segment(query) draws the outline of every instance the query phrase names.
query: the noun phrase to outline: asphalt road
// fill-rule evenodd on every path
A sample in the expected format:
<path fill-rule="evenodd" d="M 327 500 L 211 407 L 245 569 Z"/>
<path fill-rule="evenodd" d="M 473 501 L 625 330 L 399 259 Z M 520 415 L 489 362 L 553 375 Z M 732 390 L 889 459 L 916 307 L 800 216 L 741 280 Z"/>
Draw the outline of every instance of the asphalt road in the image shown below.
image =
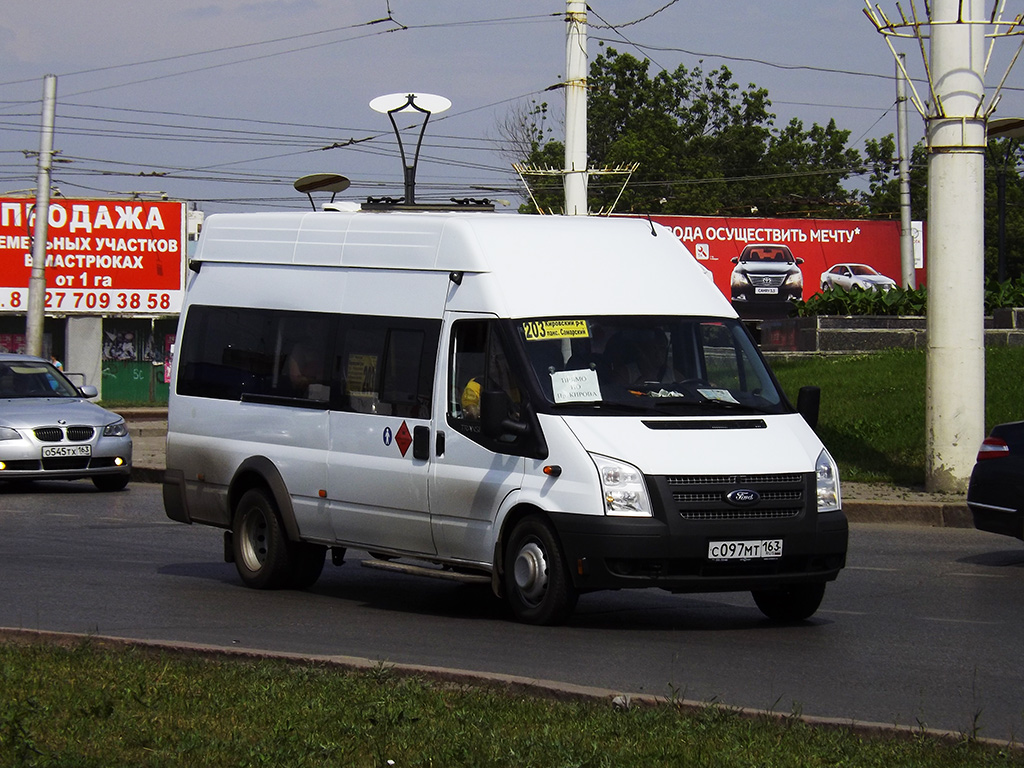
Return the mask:
<path fill-rule="evenodd" d="M 507 674 L 641 693 L 827 717 L 955 730 L 998 739 L 1024 739 L 1024 672 L 1019 660 L 1024 627 L 1024 544 L 973 530 L 859 524 L 852 526 L 849 566 L 829 588 L 820 612 L 800 626 L 777 626 L 765 621 L 748 594 L 676 596 L 657 591 L 585 594 L 567 626 L 547 628 L 515 624 L 487 589 L 368 570 L 357 565 L 364 553 L 351 553 L 343 568 L 327 565 L 319 583 L 309 592 L 260 592 L 242 588 L 231 565 L 222 562 L 221 533 L 215 529 L 177 524 L 165 518 L 158 485 L 133 484 L 124 493 L 102 494 L 85 482 L 38 484 L 27 490 L 0 486 L 0 626 L 198 643 L 286 652 L 356 656 L 376 660 Z"/>

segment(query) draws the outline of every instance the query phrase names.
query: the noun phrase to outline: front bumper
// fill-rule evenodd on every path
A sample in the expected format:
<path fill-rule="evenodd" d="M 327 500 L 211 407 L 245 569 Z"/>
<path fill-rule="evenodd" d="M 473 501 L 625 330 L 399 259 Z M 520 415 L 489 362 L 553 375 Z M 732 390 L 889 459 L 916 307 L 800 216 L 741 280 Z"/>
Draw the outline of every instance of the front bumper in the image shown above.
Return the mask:
<path fill-rule="evenodd" d="M 576 587 L 582 590 L 657 587 L 676 592 L 703 592 L 759 590 L 804 583 L 834 580 L 845 565 L 848 540 L 848 523 L 842 511 L 823 513 L 816 512 L 813 475 L 788 476 L 788 488 L 777 501 L 763 501 L 758 508 L 736 509 L 723 501 L 725 489 L 757 485 L 746 478 L 715 478 L 696 492 L 682 492 L 665 478 L 648 479 L 656 509 L 654 518 L 624 518 L 560 514 L 551 516 Z M 780 558 L 719 561 L 709 560 L 708 551 L 711 542 L 764 540 L 783 539 L 783 552 Z M 770 486 L 780 481 L 770 480 L 761 486 Z M 772 498 L 766 490 L 761 498 Z"/>
<path fill-rule="evenodd" d="M 103 437 L 101 427 L 96 427 L 93 435 L 89 440 L 75 441 L 67 440 L 44 442 L 29 436 L 21 439 L 0 441 L 0 481 L 56 479 L 69 480 L 88 478 L 105 475 L 130 474 L 132 463 L 132 440 L 130 435 L 118 437 Z M 43 457 L 43 448 L 51 446 L 89 447 L 90 456 Z"/>

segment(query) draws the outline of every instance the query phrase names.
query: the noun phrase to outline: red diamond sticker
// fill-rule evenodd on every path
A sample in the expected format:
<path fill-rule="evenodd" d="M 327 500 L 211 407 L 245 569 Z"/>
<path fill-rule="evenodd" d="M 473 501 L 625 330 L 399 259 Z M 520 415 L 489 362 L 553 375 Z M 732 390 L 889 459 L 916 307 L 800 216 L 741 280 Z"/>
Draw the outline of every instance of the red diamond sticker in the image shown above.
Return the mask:
<path fill-rule="evenodd" d="M 412 437 L 409 428 L 404 420 L 401 426 L 395 436 L 395 442 L 399 448 L 403 458 L 412 442 Z"/>

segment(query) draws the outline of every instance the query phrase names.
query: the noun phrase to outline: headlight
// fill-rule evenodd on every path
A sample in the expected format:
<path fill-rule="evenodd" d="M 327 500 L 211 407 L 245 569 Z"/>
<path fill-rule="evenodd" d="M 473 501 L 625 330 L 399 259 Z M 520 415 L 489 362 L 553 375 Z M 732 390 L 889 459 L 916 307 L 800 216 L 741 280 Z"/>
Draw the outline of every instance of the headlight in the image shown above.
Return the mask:
<path fill-rule="evenodd" d="M 6 440 L 21 439 L 21 435 L 14 429 L 9 427 L 0 426 L 0 440 Z"/>
<path fill-rule="evenodd" d="M 798 270 L 789 274 L 786 280 L 787 284 L 793 287 L 802 287 L 803 283 L 803 276 L 801 271 Z"/>
<path fill-rule="evenodd" d="M 123 437 L 128 435 L 128 429 L 125 420 L 122 420 L 106 425 L 103 430 L 103 437 Z"/>
<path fill-rule="evenodd" d="M 651 506 L 643 476 L 639 470 L 631 465 L 599 455 L 591 455 L 597 467 L 601 485 L 605 514 L 615 516 L 652 517 Z"/>
<path fill-rule="evenodd" d="M 841 500 L 838 469 L 834 461 L 824 448 L 819 455 L 815 466 L 816 480 L 817 509 L 819 513 L 841 510 Z"/>
<path fill-rule="evenodd" d="M 737 288 L 745 286 L 748 283 L 746 275 L 742 272 L 737 270 L 731 274 L 731 285 L 733 288 Z"/>

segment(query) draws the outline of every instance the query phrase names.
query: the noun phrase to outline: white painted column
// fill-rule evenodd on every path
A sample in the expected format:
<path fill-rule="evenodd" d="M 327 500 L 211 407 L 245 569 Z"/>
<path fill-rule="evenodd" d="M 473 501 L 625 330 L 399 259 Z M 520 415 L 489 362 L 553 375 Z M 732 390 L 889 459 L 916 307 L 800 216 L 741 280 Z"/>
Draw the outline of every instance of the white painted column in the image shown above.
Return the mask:
<path fill-rule="evenodd" d="M 929 157 L 927 271 L 926 484 L 931 491 L 964 491 L 984 434 L 985 368 L 984 343 L 984 179 L 985 119 L 978 114 L 984 92 L 985 49 L 983 0 L 932 0 L 930 47 L 934 92 L 937 101 L 928 120 Z"/>

